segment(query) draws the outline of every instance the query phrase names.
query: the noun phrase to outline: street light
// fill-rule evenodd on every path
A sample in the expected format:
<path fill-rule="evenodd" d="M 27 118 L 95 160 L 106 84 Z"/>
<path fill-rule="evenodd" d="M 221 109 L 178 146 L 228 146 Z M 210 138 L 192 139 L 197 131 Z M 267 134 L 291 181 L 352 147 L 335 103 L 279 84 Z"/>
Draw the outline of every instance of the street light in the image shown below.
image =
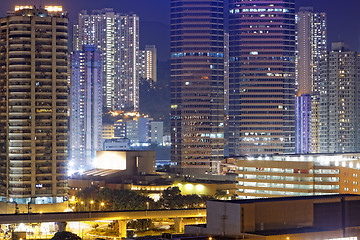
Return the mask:
<path fill-rule="evenodd" d="M 103 208 L 105 204 L 106 203 L 102 202 L 100 204 L 100 208 L 103 212 Z"/>
<path fill-rule="evenodd" d="M 92 209 L 92 204 L 94 204 L 94 201 L 92 199 L 90 202 L 89 209 L 90 213 Z"/>
<path fill-rule="evenodd" d="M 147 208 L 148 211 L 149 209 L 149 202 L 146 202 Z"/>

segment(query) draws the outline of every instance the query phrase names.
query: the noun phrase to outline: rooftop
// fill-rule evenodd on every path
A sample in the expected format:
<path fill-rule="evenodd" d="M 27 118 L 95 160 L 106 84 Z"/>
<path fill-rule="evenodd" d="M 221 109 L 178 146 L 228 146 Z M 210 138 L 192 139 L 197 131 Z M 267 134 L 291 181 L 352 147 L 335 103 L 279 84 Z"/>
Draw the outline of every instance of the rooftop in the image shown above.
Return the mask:
<path fill-rule="evenodd" d="M 210 201 L 223 202 L 239 204 L 249 204 L 253 203 L 270 202 L 290 201 L 309 200 L 313 200 L 334 199 L 338 199 L 342 198 L 355 197 L 360 199 L 360 195 L 350 194 L 334 194 L 330 195 L 325 195 L 305 196 L 289 197 L 269 198 L 254 199 L 236 200 L 212 200 Z"/>
<path fill-rule="evenodd" d="M 16 5 L 14 9 L 14 11 L 10 11 L 8 16 L 25 16 L 50 17 L 54 16 L 63 17 L 67 17 L 67 12 L 63 10 L 63 6 L 47 6 L 43 7 L 39 6 L 40 7 L 29 5 Z"/>

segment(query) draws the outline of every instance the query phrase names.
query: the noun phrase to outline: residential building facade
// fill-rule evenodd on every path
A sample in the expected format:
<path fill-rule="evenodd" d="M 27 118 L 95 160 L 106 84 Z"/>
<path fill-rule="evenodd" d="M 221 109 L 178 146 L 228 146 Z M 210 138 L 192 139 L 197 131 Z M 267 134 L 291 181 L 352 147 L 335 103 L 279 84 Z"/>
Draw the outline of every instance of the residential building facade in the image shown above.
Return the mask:
<path fill-rule="evenodd" d="M 164 123 L 163 122 L 155 121 L 151 121 L 150 126 L 150 135 L 151 133 L 150 139 L 151 143 L 162 145 L 163 145 L 164 130 L 164 126 L 163 128 Z"/>
<path fill-rule="evenodd" d="M 68 70 L 68 22 L 67 13 L 59 6 L 53 7 L 37 8 L 33 6 L 16 6 L 15 11 L 8 16 L 0 19 L 0 90 L 0 200 L 16 202 L 20 204 L 33 203 L 37 204 L 62 202 L 67 200 L 67 161 L 68 157 L 67 140 L 68 122 L 67 118 L 68 90 L 67 74 Z"/>
<path fill-rule="evenodd" d="M 139 44 L 139 17 L 135 14 L 122 14 L 116 13 L 111 9 L 107 8 L 102 10 L 95 10 L 90 14 L 85 11 L 79 12 L 78 20 L 73 29 L 73 50 L 81 50 L 84 45 L 97 45 L 102 56 L 104 97 L 103 103 L 105 111 L 110 111 L 126 109 L 129 110 L 137 110 L 139 107 L 139 79 L 138 70 Z"/>
<path fill-rule="evenodd" d="M 155 45 L 147 45 L 146 44 L 145 49 L 146 50 L 140 51 L 139 58 L 139 74 L 140 78 L 141 78 L 148 81 L 152 80 L 153 83 L 157 82 L 157 50 Z"/>
<path fill-rule="evenodd" d="M 360 152 L 359 130 L 360 108 L 359 110 L 360 98 L 360 57 L 358 53 L 350 51 L 347 45 L 341 42 L 332 43 L 332 51 L 328 52 L 321 64 L 320 70 L 321 74 L 320 109 L 320 153 L 327 153 Z"/>
<path fill-rule="evenodd" d="M 300 9 L 297 15 L 297 81 L 298 85 L 296 101 L 296 153 L 302 153 L 319 152 L 319 144 L 320 130 L 319 126 L 320 118 L 319 106 L 320 84 L 320 63 L 327 50 L 327 28 L 326 13 L 320 13 L 314 12 L 312 8 L 306 7 L 308 8 L 300 8 Z"/>

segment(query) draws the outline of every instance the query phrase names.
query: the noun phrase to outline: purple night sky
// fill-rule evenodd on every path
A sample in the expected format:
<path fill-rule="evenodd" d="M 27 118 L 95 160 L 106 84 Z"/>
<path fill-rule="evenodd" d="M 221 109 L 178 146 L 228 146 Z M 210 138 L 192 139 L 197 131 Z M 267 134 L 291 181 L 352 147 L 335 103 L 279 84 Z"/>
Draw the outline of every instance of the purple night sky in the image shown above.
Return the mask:
<path fill-rule="evenodd" d="M 158 48 L 160 60 L 167 60 L 169 53 L 169 5 L 170 0 L 0 0 L 0 17 L 6 16 L 6 12 L 17 4 L 46 5 L 54 4 L 63 6 L 70 13 L 70 22 L 73 23 L 74 19 L 79 11 L 84 9 L 88 10 L 106 8 L 114 8 L 115 11 L 124 13 L 133 12 L 140 16 L 141 46 L 148 44 L 155 44 Z M 328 15 L 328 38 L 329 42 L 341 40 L 347 42 L 353 50 L 360 51 L 360 16 L 358 12 L 360 8 L 360 0 L 346 0 L 342 1 L 336 0 L 296 0 L 297 7 L 304 6 L 313 6 L 315 11 L 325 11 Z"/>

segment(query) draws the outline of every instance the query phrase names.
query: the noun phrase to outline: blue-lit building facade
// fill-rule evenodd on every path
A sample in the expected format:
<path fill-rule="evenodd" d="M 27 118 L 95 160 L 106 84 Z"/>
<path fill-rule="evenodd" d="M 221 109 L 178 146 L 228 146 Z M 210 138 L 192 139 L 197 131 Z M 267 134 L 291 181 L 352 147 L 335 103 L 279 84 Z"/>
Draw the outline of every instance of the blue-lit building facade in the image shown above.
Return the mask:
<path fill-rule="evenodd" d="M 276 0 L 272 1 L 254 0 L 230 0 L 229 11 L 229 43 L 230 49 L 229 58 L 229 152 L 230 156 L 246 155 L 251 156 L 265 156 L 277 153 L 293 153 L 295 149 L 295 28 L 295 0 Z"/>
<path fill-rule="evenodd" d="M 295 152 L 298 153 L 311 153 L 311 103 L 312 103 L 310 94 L 302 94 L 301 96 L 297 96 L 295 100 L 296 118 L 296 135 L 295 133 L 296 139 Z"/>
<path fill-rule="evenodd" d="M 200 0 L 196 1 L 180 0 L 171 0 L 171 128 L 171 138 L 172 142 L 171 157 L 176 172 L 185 174 L 212 173 L 218 171 L 219 162 L 224 156 L 224 0 Z"/>
<path fill-rule="evenodd" d="M 96 155 L 96 151 L 102 150 L 101 134 L 102 134 L 102 78 L 102 60 L 99 52 L 97 46 L 93 45 L 85 45 L 82 51 L 74 51 L 71 56 L 71 87 L 70 91 L 71 103 L 69 140 L 70 138 L 69 147 L 70 152 L 69 157 L 69 173 L 77 171 L 81 172 L 92 167 L 92 163 Z"/>

